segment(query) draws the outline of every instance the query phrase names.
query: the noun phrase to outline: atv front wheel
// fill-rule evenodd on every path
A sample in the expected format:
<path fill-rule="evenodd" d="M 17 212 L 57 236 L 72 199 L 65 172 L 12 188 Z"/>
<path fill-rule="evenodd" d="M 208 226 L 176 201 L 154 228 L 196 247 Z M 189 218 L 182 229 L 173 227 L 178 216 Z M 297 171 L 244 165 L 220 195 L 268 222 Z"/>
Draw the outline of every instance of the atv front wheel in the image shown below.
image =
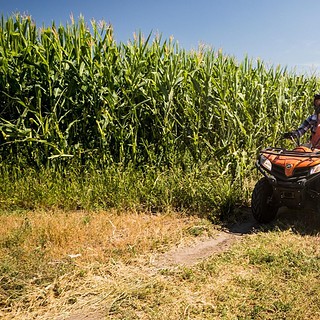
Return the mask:
<path fill-rule="evenodd" d="M 278 207 L 272 204 L 272 199 L 273 189 L 267 178 L 261 178 L 256 184 L 253 191 L 252 195 L 251 204 L 253 217 L 260 223 L 266 223 L 270 222 L 275 219 L 276 215 L 277 215 Z"/>

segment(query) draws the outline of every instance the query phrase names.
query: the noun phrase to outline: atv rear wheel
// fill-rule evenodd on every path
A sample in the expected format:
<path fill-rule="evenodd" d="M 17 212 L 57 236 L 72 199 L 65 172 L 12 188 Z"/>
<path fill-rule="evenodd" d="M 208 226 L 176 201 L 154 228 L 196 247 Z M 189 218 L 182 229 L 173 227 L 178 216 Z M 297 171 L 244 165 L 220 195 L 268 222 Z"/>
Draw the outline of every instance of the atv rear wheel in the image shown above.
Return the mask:
<path fill-rule="evenodd" d="M 253 217 L 260 223 L 266 223 L 270 222 L 275 219 L 276 215 L 277 215 L 278 207 L 272 204 L 272 199 L 273 189 L 267 178 L 261 178 L 256 184 L 253 191 L 252 195 L 251 204 Z"/>

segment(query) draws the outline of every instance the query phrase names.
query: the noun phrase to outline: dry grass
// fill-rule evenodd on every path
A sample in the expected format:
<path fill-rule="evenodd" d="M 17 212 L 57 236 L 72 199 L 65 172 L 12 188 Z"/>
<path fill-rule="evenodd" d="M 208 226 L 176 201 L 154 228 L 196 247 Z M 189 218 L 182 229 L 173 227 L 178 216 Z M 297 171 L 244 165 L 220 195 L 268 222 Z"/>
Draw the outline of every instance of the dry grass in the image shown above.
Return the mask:
<path fill-rule="evenodd" d="M 132 271 L 126 271 L 124 267 L 136 265 L 139 270 L 152 259 L 153 254 L 165 251 L 172 246 L 188 240 L 193 237 L 192 227 L 206 225 L 199 229 L 202 233 L 212 229 L 207 221 L 193 217 L 188 217 L 172 213 L 157 215 L 146 213 L 124 213 L 113 211 L 88 212 L 82 211 L 71 212 L 55 211 L 38 211 L 19 214 L 4 214 L 0 216 L 0 266 L 2 282 L 0 294 L 0 305 L 3 311 L 2 318 L 9 317 L 24 319 L 49 310 L 56 310 L 59 304 L 65 305 L 72 304 L 83 296 L 94 296 L 98 293 L 94 288 L 99 284 L 99 291 L 106 275 L 114 280 L 118 272 L 121 276 L 127 272 L 132 275 Z M 73 299 L 73 295 L 78 298 Z"/>
<path fill-rule="evenodd" d="M 1 263 L 1 319 L 55 319 L 59 320 L 104 319 L 320 319 L 320 263 L 319 234 L 303 234 L 294 230 L 287 224 L 279 224 L 282 228 L 272 227 L 243 237 L 226 252 L 214 255 L 193 266 L 180 266 L 164 269 L 157 269 L 152 262 L 154 257 L 174 246 L 184 245 L 198 237 L 214 235 L 218 229 L 205 220 L 176 214 L 153 215 L 148 214 L 109 212 L 42 212 L 1 215 L 0 243 Z M 14 260 L 23 259 L 20 264 Z"/>
<path fill-rule="evenodd" d="M 57 260 L 76 255 L 79 263 L 85 263 L 94 261 L 107 262 L 111 259 L 120 259 L 127 262 L 134 258 L 137 254 L 166 250 L 171 245 L 183 241 L 186 236 L 185 229 L 201 221 L 209 225 L 205 220 L 174 214 L 155 215 L 147 213 L 123 213 L 115 211 L 88 212 L 84 211 L 67 212 L 59 211 L 38 211 L 36 212 L 29 212 L 22 215 L 11 215 L 1 216 L 0 236 L 3 244 L 15 245 L 14 241 L 19 242 L 19 246 L 26 252 L 30 252 L 35 249 L 40 249 L 44 251 L 49 259 Z"/>

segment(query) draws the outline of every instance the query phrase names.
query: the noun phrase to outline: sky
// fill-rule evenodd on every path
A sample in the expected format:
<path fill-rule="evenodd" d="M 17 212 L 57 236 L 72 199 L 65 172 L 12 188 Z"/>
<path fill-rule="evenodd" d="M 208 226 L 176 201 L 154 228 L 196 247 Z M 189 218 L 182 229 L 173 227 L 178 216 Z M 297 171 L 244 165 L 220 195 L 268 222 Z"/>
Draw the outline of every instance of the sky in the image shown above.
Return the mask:
<path fill-rule="evenodd" d="M 7 17 L 17 12 L 30 15 L 39 27 L 52 25 L 53 20 L 56 25 L 70 23 L 71 14 L 76 20 L 82 15 L 89 25 L 91 20 L 99 21 L 103 20 L 112 25 L 116 41 L 126 43 L 133 38 L 133 34 L 141 32 L 144 36 L 161 34 L 163 39 L 174 38 L 181 48 L 188 50 L 197 50 L 200 45 L 204 45 L 215 50 L 221 50 L 225 54 L 235 57 L 240 63 L 246 56 L 253 60 L 260 59 L 268 66 L 273 67 L 279 65 L 297 73 L 320 73 L 320 23 L 319 19 L 320 7 L 320 0 L 130 0 L 63 0 L 28 0 L 0 0 L 0 14 Z"/>

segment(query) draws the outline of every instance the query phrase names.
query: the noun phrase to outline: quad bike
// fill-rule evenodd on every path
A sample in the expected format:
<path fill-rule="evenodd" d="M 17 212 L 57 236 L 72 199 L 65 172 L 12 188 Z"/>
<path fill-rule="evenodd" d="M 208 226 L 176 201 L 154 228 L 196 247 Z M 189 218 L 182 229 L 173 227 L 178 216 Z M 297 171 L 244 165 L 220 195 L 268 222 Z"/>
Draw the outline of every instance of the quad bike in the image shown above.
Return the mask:
<path fill-rule="evenodd" d="M 319 211 L 320 205 L 320 149 L 311 149 L 300 144 L 299 137 L 296 142 L 292 137 L 297 146 L 292 150 L 287 150 L 283 148 L 275 148 L 271 147 L 261 150 L 255 165 L 264 176 L 256 184 L 252 194 L 251 205 L 253 217 L 260 223 L 268 223 L 275 219 L 279 208 L 283 206 L 294 209 L 308 208 Z"/>

